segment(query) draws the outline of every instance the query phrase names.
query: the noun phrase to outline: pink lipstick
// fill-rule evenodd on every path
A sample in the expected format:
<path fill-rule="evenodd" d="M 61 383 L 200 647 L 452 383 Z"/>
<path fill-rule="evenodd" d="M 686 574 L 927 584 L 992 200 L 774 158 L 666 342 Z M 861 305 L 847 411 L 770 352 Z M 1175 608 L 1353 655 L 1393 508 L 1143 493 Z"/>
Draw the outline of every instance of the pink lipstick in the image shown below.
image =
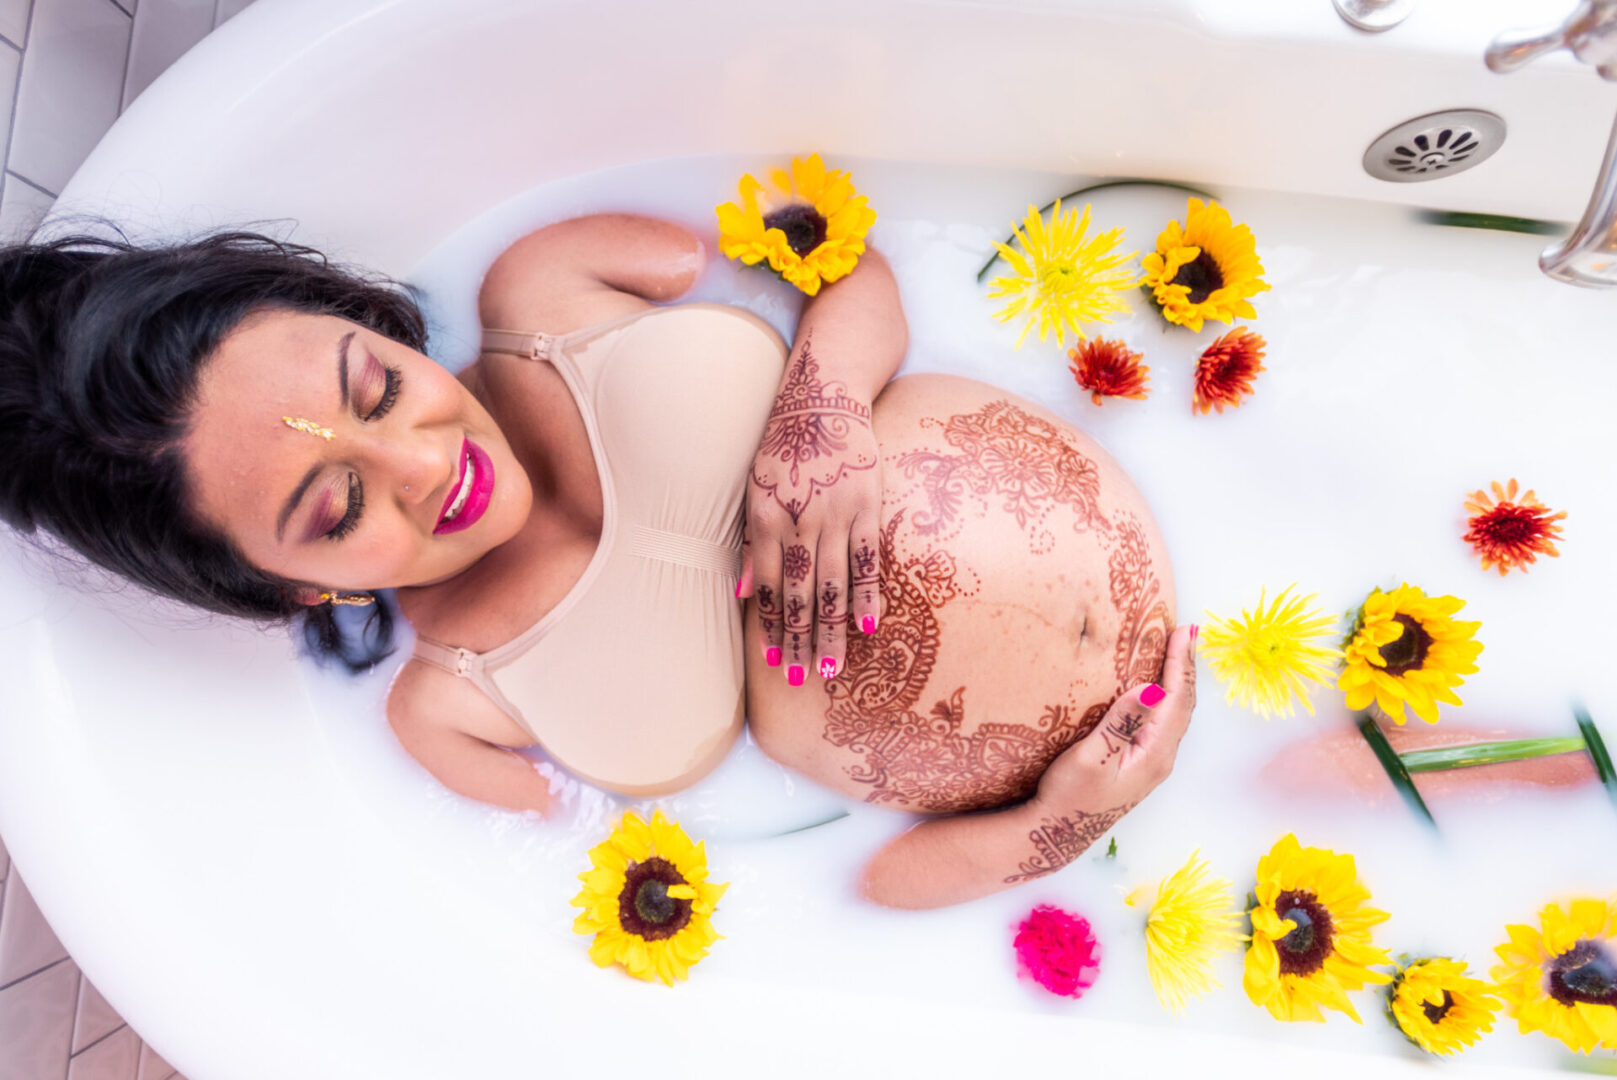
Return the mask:
<path fill-rule="evenodd" d="M 494 482 L 494 470 L 491 459 L 478 445 L 467 439 L 463 442 L 459 479 L 447 494 L 434 533 L 444 535 L 468 528 L 479 520 L 490 504 Z"/>

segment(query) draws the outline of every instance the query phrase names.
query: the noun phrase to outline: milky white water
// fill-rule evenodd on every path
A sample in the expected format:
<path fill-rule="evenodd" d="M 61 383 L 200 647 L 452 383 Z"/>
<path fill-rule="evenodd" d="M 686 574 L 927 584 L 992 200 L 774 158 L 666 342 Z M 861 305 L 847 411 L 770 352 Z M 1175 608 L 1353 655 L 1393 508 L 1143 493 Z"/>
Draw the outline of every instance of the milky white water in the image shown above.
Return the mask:
<path fill-rule="evenodd" d="M 937 371 L 975 377 L 1039 402 L 1097 438 L 1129 472 L 1152 506 L 1174 561 L 1182 621 L 1233 613 L 1295 580 L 1332 613 L 1353 607 L 1370 587 L 1408 582 L 1469 601 L 1461 618 L 1481 619 L 1485 651 L 1446 721 L 1546 734 L 1574 734 L 1570 702 L 1580 698 L 1617 744 L 1617 688 L 1610 673 L 1609 601 L 1617 595 L 1617 512 L 1608 493 L 1617 440 L 1607 413 L 1616 396 L 1611 295 L 1549 283 L 1534 267 L 1543 238 L 1421 225 L 1404 209 L 1248 191 L 1217 192 L 1238 221 L 1251 224 L 1272 290 L 1254 300 L 1269 353 L 1254 396 L 1234 412 L 1199 417 L 1190 411 L 1190 372 L 1197 353 L 1227 326 L 1167 330 L 1137 293 L 1132 315 L 1101 331 L 1145 352 L 1152 396 L 1095 407 L 1075 385 L 1055 340 L 1012 351 L 1016 328 L 998 324 L 974 272 L 1026 207 L 1083 185 L 1081 178 L 1008 171 L 938 171 L 877 161 L 842 161 L 880 216 L 869 240 L 889 258 L 901 287 L 912 343 L 901 373 Z M 715 880 L 732 882 L 715 922 L 725 937 L 691 977 L 862 988 L 1012 1009 L 1168 1024 L 1145 979 L 1142 914 L 1121 904 L 1121 892 L 1170 873 L 1197 847 L 1245 894 L 1257 859 L 1283 834 L 1354 855 L 1377 905 L 1393 913 L 1376 938 L 1396 953 L 1460 955 L 1484 976 L 1508 921 L 1532 922 L 1549 899 L 1617 892 L 1617 810 L 1597 787 L 1551 794 L 1498 791 L 1481 800 L 1434 802 L 1442 837 L 1424 831 L 1401 804 L 1285 800 L 1263 791 L 1256 773 L 1281 746 L 1348 722 L 1338 691 L 1318 691 L 1319 716 L 1267 722 L 1229 705 L 1204 665 L 1198 710 L 1171 779 L 1116 827 L 1117 857 L 1103 858 L 1104 842 L 1059 874 L 972 904 L 930 913 L 885 912 L 853 896 L 855 869 L 911 818 L 834 795 L 776 765 L 745 740 L 706 782 L 658 803 L 707 846 Z M 571 931 L 576 875 L 625 802 L 565 779 L 564 820 L 498 811 L 448 793 L 403 753 L 387 729 L 379 703 L 392 667 L 360 681 L 310 668 L 309 681 L 338 765 L 363 801 L 463 895 L 466 918 L 499 908 L 563 945 L 562 981 L 621 978 L 595 969 Z M 546 185 L 494 210 L 443 242 L 410 278 L 425 291 L 435 359 L 456 368 L 476 356 L 475 296 L 483 270 L 510 241 L 545 223 L 595 211 L 633 211 L 682 221 L 714 245 L 714 204 L 734 197 L 736 178 L 768 161 L 705 158 L 645 164 Z M 1513 475 L 1568 517 L 1562 556 L 1505 579 L 1483 571 L 1462 542 L 1466 493 Z M 1054 998 L 1015 977 L 1010 927 L 1041 901 L 1079 911 L 1093 922 L 1106 950 L 1099 981 L 1080 1002 Z M 1279 1025 L 1244 998 L 1237 954 L 1219 966 L 1224 988 L 1193 1007 L 1181 1025 L 1322 1045 L 1409 1054 L 1371 990 L 1353 996 L 1366 1026 L 1333 1013 L 1327 1025 Z M 790 337 L 801 298 L 767 273 L 713 261 L 689 298 L 744 304 Z M 1127 227 L 1125 249 L 1150 249 L 1162 224 L 1184 212 L 1182 193 L 1126 188 L 1094 195 L 1094 228 Z M 1463 1060 L 1549 1064 L 1571 1057 L 1545 1036 L 1519 1036 L 1507 1020 Z"/>

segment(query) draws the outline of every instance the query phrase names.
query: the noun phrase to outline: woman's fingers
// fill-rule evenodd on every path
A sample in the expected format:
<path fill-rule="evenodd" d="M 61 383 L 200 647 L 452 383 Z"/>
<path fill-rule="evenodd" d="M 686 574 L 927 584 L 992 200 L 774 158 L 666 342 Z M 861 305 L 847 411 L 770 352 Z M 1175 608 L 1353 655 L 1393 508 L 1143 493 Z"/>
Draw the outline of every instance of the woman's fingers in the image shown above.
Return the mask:
<path fill-rule="evenodd" d="M 1163 759 L 1164 764 L 1170 769 L 1179 743 L 1188 728 L 1196 701 L 1196 670 L 1194 650 L 1199 627 L 1192 624 L 1178 627 L 1169 638 L 1161 684 L 1148 684 L 1143 693 L 1143 699 L 1158 699 L 1149 709 L 1150 721 L 1143 730 L 1138 744 L 1142 753 L 1150 753 Z"/>
<path fill-rule="evenodd" d="M 753 544 L 752 554 L 753 566 L 753 594 L 756 604 L 766 662 L 772 667 L 781 666 L 783 633 L 782 616 L 781 572 L 782 554 L 778 545 L 767 541 Z"/>
<path fill-rule="evenodd" d="M 834 539 L 822 540 L 817 553 L 815 576 L 817 583 L 814 636 L 816 668 L 822 679 L 832 679 L 842 670 L 845 653 L 845 638 L 848 609 L 847 594 L 848 549 L 846 536 L 837 535 Z"/>
<path fill-rule="evenodd" d="M 871 634 L 875 632 L 880 613 L 880 577 L 875 514 L 860 514 L 855 520 L 851 529 L 847 549 L 851 572 L 849 597 L 851 625 L 864 634 Z"/>
<path fill-rule="evenodd" d="M 781 645 L 789 684 L 796 686 L 803 685 L 813 652 L 813 622 L 815 607 L 814 586 L 815 578 L 814 555 L 809 546 L 800 538 L 789 541 L 782 554 L 782 576 L 781 619 L 783 634 Z"/>

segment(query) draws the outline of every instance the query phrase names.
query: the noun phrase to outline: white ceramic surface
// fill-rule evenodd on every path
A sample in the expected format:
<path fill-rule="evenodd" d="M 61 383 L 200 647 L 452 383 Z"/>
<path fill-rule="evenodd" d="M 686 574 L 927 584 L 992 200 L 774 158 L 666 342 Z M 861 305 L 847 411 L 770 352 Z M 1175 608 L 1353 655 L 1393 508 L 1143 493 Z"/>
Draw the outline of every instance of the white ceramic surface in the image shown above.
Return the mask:
<path fill-rule="evenodd" d="M 354 763 L 402 753 L 360 720 L 376 684 L 308 674 L 284 637 L 155 608 L 143 598 L 74 577 L 4 537 L 0 554 L 0 831 L 64 944 L 131 1025 L 196 1080 L 625 1074 L 637 1050 L 673 1075 L 978 1073 L 1081 1068 L 1101 1076 L 1275 1072 L 1317 1076 L 1426 1075 L 1405 1059 L 1355 1052 L 1351 1025 L 1250 1035 L 1079 1017 L 1028 999 L 1015 1009 L 947 988 L 951 948 L 974 970 L 1003 943 L 951 936 L 959 916 L 885 915 L 845 924 L 847 876 L 812 872 L 870 850 L 899 825 L 874 812 L 766 845 L 730 838 L 729 941 L 677 992 L 594 973 L 566 934 L 565 883 L 544 877 L 550 835 L 532 821 L 477 813 L 398 766 L 380 780 Z M 1481 68 L 1481 49 L 1497 29 L 1560 17 L 1558 3 L 1426 4 L 1404 27 L 1375 39 L 1354 33 L 1322 2 L 887 3 L 796 5 L 260 0 L 159 79 L 123 117 L 62 195 L 65 207 L 110 214 L 152 236 L 274 217 L 296 222 L 295 238 L 402 276 L 464 225 L 547 181 L 651 158 L 804 151 L 980 169 L 986 185 L 1060 174 L 1160 176 L 1257 189 L 1563 218 L 1582 211 L 1617 94 L 1568 62 L 1500 78 Z M 1356 550 L 1375 580 L 1401 565 L 1394 538 L 1333 532 L 1330 477 L 1401 458 L 1341 454 L 1321 467 L 1274 461 L 1267 434 L 1302 440 L 1322 414 L 1340 425 L 1378 398 L 1352 364 L 1392 385 L 1402 363 L 1432 362 L 1423 393 L 1450 378 L 1489 416 L 1509 407 L 1488 394 L 1534 349 L 1543 386 L 1582 392 L 1522 396 L 1520 424 L 1549 438 L 1511 440 L 1470 430 L 1483 472 L 1610 457 L 1599 406 L 1614 392 L 1604 356 L 1612 296 L 1555 286 L 1536 275 L 1531 239 L 1412 228 L 1386 207 L 1246 195 L 1276 286 L 1260 329 L 1298 361 L 1295 381 L 1271 373 L 1254 405 L 1193 430 L 1178 416 L 1065 407 L 1137 470 L 1174 548 L 1187 618 L 1204 602 L 1228 611 L 1271 570 L 1228 505 L 1290 499 L 1266 518 L 1305 572 L 1321 575 Z M 1483 168 L 1434 185 L 1380 185 L 1358 170 L 1364 143 L 1400 119 L 1445 106 L 1487 107 L 1507 117 L 1511 141 Z M 1597 470 L 1566 465 L 1555 473 L 1582 530 L 1561 565 L 1533 571 L 1539 592 L 1506 596 L 1446 549 L 1410 568 L 1501 608 L 1555 588 L 1556 603 L 1617 592 L 1606 552 L 1617 537 Z M 906 262 L 905 289 L 944 282 L 936 267 L 968 263 L 988 228 L 941 184 L 937 197 L 891 187 L 880 241 Z M 1507 619 L 1489 647 L 1515 651 L 1559 695 L 1600 662 L 1599 619 L 1584 614 L 1575 645 L 1560 649 Z M 1404 429 L 1433 488 L 1479 483 L 1435 433 Z M 821 796 L 761 769 L 760 805 L 813 811 Z M 1473 687 L 1520 711 L 1538 698 L 1533 679 L 1501 676 Z M 1160 835 L 1193 808 L 1168 787 L 1140 813 Z M 1041 401 L 1048 388 L 1032 367 L 1007 366 L 1004 383 Z M 1447 507 L 1419 538 L 1424 551 L 1450 541 Z M 1583 681 L 1593 708 L 1617 716 L 1610 685 Z M 587 189 L 555 196 L 545 207 L 602 208 Z M 935 341 L 913 370 L 949 369 L 946 342 Z M 821 957 L 823 939 L 852 952 L 842 974 Z M 882 971 L 887 949 L 918 957 L 912 970 Z M 684 797 L 682 817 L 703 820 L 701 790 Z M 1029 896 L 983 908 L 1003 923 Z M 1589 835 L 1609 839 L 1613 823 L 1592 815 Z M 1247 1007 L 1227 977 L 1222 1008 Z M 794 93 L 765 92 L 786 72 Z"/>

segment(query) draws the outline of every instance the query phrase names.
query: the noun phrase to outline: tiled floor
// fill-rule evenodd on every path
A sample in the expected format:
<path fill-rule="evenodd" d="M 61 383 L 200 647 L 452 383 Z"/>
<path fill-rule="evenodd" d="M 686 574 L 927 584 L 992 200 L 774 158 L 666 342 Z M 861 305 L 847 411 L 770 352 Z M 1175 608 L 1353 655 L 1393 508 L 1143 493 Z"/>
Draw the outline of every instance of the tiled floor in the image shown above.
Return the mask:
<path fill-rule="evenodd" d="M 41 914 L 0 842 L 0 1080 L 182 1080 L 171 1065 L 141 1040 L 76 967 Z"/>

